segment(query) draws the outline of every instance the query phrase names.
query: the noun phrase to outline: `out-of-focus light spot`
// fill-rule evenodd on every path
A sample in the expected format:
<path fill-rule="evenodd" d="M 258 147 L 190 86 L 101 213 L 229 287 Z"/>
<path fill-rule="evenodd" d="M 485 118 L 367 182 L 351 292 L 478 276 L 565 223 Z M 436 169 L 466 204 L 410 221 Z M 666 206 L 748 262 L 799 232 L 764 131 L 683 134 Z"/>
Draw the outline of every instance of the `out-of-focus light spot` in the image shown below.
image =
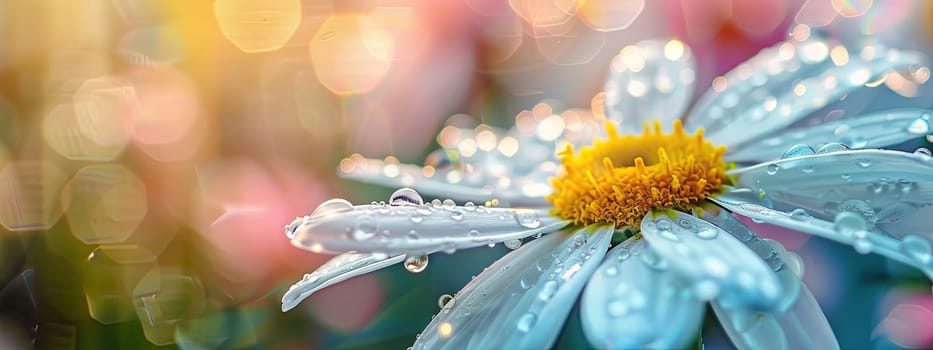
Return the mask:
<path fill-rule="evenodd" d="M 128 115 L 136 107 L 137 97 L 134 88 L 126 82 L 115 78 L 98 78 L 85 81 L 73 96 L 73 103 L 59 105 L 51 108 L 43 121 L 43 136 L 52 149 L 69 159 L 86 160 L 111 160 L 121 153 L 130 138 L 124 125 Z"/>
<path fill-rule="evenodd" d="M 793 44 L 785 42 L 778 47 L 778 57 L 783 60 L 789 60 L 793 58 L 796 52 L 796 48 Z"/>
<path fill-rule="evenodd" d="M 888 74 L 886 74 L 873 81 L 869 81 L 865 83 L 866 88 L 867 87 L 875 87 L 879 86 L 885 82 L 888 77 Z"/>
<path fill-rule="evenodd" d="M 196 88 L 188 77 L 168 66 L 156 66 L 152 67 L 137 67 L 126 76 L 136 92 L 137 103 L 128 115 L 127 125 L 131 137 L 147 155 L 161 161 L 180 161 L 190 158 L 198 151 L 203 140 L 200 119 L 202 113 Z"/>
<path fill-rule="evenodd" d="M 723 92 L 728 86 L 728 82 L 726 78 L 722 76 L 718 76 L 712 80 L 712 89 L 716 92 Z"/>
<path fill-rule="evenodd" d="M 887 334 L 890 341 L 900 347 L 915 349 L 928 348 L 933 345 L 933 333 L 921 331 L 917 329 L 918 325 L 928 325 L 933 324 L 933 311 L 926 306 L 914 304 L 905 304 L 896 305 L 880 323 L 876 332 L 881 331 Z"/>
<path fill-rule="evenodd" d="M 500 140 L 498 147 L 499 152 L 507 157 L 511 157 L 516 154 L 519 148 L 519 142 L 514 138 L 510 136 L 506 136 Z"/>
<path fill-rule="evenodd" d="M 119 243 L 126 241 L 136 229 L 148 211 L 147 195 L 144 183 L 130 170 L 122 166 L 114 164 L 90 165 L 80 169 L 73 177 L 66 187 L 62 199 L 68 208 L 66 214 L 72 234 L 79 240 L 86 244 L 96 244 Z"/>
<path fill-rule="evenodd" d="M 529 134 L 533 133 L 536 125 L 535 118 L 533 112 L 527 110 L 523 110 L 516 115 L 515 122 L 516 128 L 523 134 Z"/>
<path fill-rule="evenodd" d="M 670 40 L 665 44 L 664 49 L 664 54 L 667 59 L 674 61 L 679 60 L 683 55 L 685 51 L 684 45 L 681 41 L 677 40 Z"/>
<path fill-rule="evenodd" d="M 0 224 L 12 231 L 25 231 L 46 230 L 56 223 L 61 216 L 63 210 L 59 200 L 61 192 L 67 178 L 58 167 L 51 163 L 36 161 L 15 161 L 6 164 L 0 174 Z"/>
<path fill-rule="evenodd" d="M 810 38 L 811 32 L 810 26 L 803 24 L 798 24 L 792 29 L 790 34 L 791 38 L 797 41 L 804 41 Z"/>
<path fill-rule="evenodd" d="M 438 330 L 439 336 L 444 339 L 449 338 L 453 333 L 453 327 L 450 323 L 446 322 L 444 322 L 439 325 Z"/>
<path fill-rule="evenodd" d="M 273 51 L 279 49 L 292 37 L 299 25 L 302 17 L 300 0 L 215 0 L 214 5 L 214 12 L 222 34 L 237 47 L 245 52 L 260 52 Z"/>
<path fill-rule="evenodd" d="M 628 27 L 636 20 L 643 10 L 645 6 L 644 0 L 577 0 L 577 15 L 586 25 L 595 30 L 600 31 L 612 31 L 621 30 Z"/>
<path fill-rule="evenodd" d="M 523 19 L 529 24 L 535 27 L 545 27 L 558 25 L 567 21 L 576 12 L 575 0 L 508 0 L 509 5 L 515 13 Z"/>
<path fill-rule="evenodd" d="M 447 148 L 451 148 L 455 147 L 461 138 L 460 131 L 457 127 L 450 125 L 444 127 L 438 135 L 437 140 L 440 145 Z"/>
<path fill-rule="evenodd" d="M 155 267 L 135 286 L 133 293 L 133 304 L 140 322 L 145 338 L 155 345 L 167 345 L 174 342 L 175 328 L 177 322 L 200 316 L 205 311 L 206 301 L 203 284 L 196 275 L 189 275 L 180 270 Z"/>
<path fill-rule="evenodd" d="M 556 140 L 563 133 L 565 125 L 563 120 L 560 116 L 552 115 L 539 122 L 537 129 L 537 135 L 541 140 L 548 141 Z"/>
<path fill-rule="evenodd" d="M 793 89 L 794 94 L 798 96 L 803 96 L 806 92 L 806 86 L 801 83 L 797 83 Z"/>
<path fill-rule="evenodd" d="M 771 112 L 772 111 L 776 108 L 777 104 L 777 100 L 773 97 L 767 97 L 769 98 L 765 99 L 763 107 L 764 107 L 765 111 Z"/>
<path fill-rule="evenodd" d="M 622 67 L 618 67 L 620 71 L 624 68 L 630 71 L 635 72 L 640 72 L 644 68 L 645 64 L 644 57 L 639 51 L 638 47 L 630 45 L 624 47 L 620 51 L 619 57 L 619 62 L 624 66 Z"/>
<path fill-rule="evenodd" d="M 913 97 L 917 95 L 918 84 L 897 72 L 891 72 L 893 73 L 888 73 L 883 81 L 887 87 L 899 95 L 907 97 Z"/>
<path fill-rule="evenodd" d="M 427 178 L 433 177 L 436 172 L 435 168 L 433 166 L 427 165 L 422 168 L 422 175 Z"/>
<path fill-rule="evenodd" d="M 452 184 L 454 184 L 458 183 L 462 180 L 462 176 L 460 171 L 456 170 L 452 170 L 448 172 L 447 171 L 446 177 L 445 177 L 448 182 Z"/>
<path fill-rule="evenodd" d="M 877 52 L 875 47 L 870 45 L 865 45 L 867 46 L 863 47 L 859 54 L 862 59 L 867 60 L 873 60 Z"/>
<path fill-rule="evenodd" d="M 111 324 L 129 321 L 137 319 L 132 302 L 133 290 L 136 284 L 151 268 L 155 267 L 156 255 L 146 248 L 135 245 L 103 245 L 94 250 L 88 257 L 82 275 L 84 279 L 82 284 L 90 316 L 102 324 Z"/>
<path fill-rule="evenodd" d="M 801 7 L 794 19 L 798 23 L 802 25 L 814 26 L 816 27 L 828 25 L 834 20 L 837 15 L 837 13 L 830 1 L 824 0 L 807 0 Z"/>
<path fill-rule="evenodd" d="M 855 17 L 860 16 L 870 9 L 873 3 L 873 0 L 831 0 L 831 4 L 833 8 L 840 16 L 847 17 Z"/>
<path fill-rule="evenodd" d="M 477 133 L 475 137 L 476 142 L 478 148 L 484 151 L 489 151 L 495 148 L 497 143 L 497 136 L 492 131 L 488 130 L 482 130 Z"/>
<path fill-rule="evenodd" d="M 545 119 L 553 115 L 554 115 L 553 108 L 550 104 L 543 102 L 537 104 L 533 107 L 531 112 L 533 115 L 534 119 L 540 121 Z"/>
<path fill-rule="evenodd" d="M 365 41 L 379 40 L 379 37 L 366 39 L 367 35 L 382 35 L 374 32 L 364 30 L 363 22 L 371 19 L 365 16 L 346 14 L 332 16 L 325 20 L 318 29 L 310 43 L 310 54 L 313 67 L 320 82 L 335 94 L 344 95 L 363 93 L 372 89 L 384 79 L 391 67 L 391 62 L 381 58 L 389 54 L 374 55 L 372 50 L 366 46 Z"/>
<path fill-rule="evenodd" d="M 646 85 L 642 81 L 632 79 L 627 85 L 627 91 L 631 96 L 636 97 L 640 97 L 644 96 L 647 91 Z"/>
<path fill-rule="evenodd" d="M 409 7 L 377 7 L 369 13 L 368 19 L 362 22 L 363 33 L 362 38 L 364 46 L 370 51 L 373 56 L 385 61 L 409 59 L 419 56 L 423 50 L 425 43 L 429 41 L 425 36 L 429 33 L 418 20 L 413 9 Z"/>
<path fill-rule="evenodd" d="M 590 106 L 594 117 L 601 120 L 606 119 L 605 110 L 605 95 L 606 95 L 605 91 L 601 91 L 595 95 L 591 100 Z"/>
<path fill-rule="evenodd" d="M 843 45 L 834 46 L 830 52 L 830 56 L 833 63 L 837 66 L 843 66 L 847 64 L 849 60 L 849 55 L 847 50 Z"/>
<path fill-rule="evenodd" d="M 475 140 L 471 138 L 467 138 L 463 140 L 458 144 L 458 149 L 463 157 L 472 157 L 476 153 L 477 149 L 477 144 Z"/>
<path fill-rule="evenodd" d="M 606 39 L 606 33 L 593 30 L 576 18 L 572 18 L 558 25 L 546 27 L 533 26 L 534 39 L 539 53 L 548 61 L 557 65 L 578 65 L 591 62 L 604 46 Z"/>
<path fill-rule="evenodd" d="M 861 85 L 867 83 L 871 76 L 871 72 L 864 68 L 854 70 L 849 77 L 851 84 L 856 85 Z"/>
<path fill-rule="evenodd" d="M 829 50 L 823 42 L 816 41 L 812 42 L 802 43 L 799 48 L 799 52 L 801 57 L 801 60 L 806 63 L 815 63 L 823 61 L 827 57 Z"/>

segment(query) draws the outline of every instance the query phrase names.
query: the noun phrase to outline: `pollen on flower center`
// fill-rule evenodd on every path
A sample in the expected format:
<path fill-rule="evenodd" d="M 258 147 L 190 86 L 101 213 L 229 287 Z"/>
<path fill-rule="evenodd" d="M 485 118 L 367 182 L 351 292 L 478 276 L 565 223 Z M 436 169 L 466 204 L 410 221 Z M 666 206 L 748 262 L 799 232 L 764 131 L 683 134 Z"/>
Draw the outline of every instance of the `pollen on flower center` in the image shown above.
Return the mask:
<path fill-rule="evenodd" d="M 611 223 L 618 227 L 637 227 L 644 215 L 652 209 L 666 208 L 688 210 L 700 201 L 715 193 L 728 179 L 725 172 L 729 166 L 721 159 L 726 150 L 725 146 L 716 146 L 703 138 L 703 129 L 699 130 L 693 135 L 686 134 L 679 120 L 674 122 L 674 132 L 669 134 L 662 133 L 660 122 L 655 122 L 652 129 L 646 123 L 642 135 L 619 136 L 611 123 L 607 123 L 608 139 L 595 141 L 593 145 L 581 148 L 577 154 L 570 145 L 559 153 L 564 171 L 552 180 L 554 191 L 547 198 L 555 207 L 555 214 L 576 224 Z"/>

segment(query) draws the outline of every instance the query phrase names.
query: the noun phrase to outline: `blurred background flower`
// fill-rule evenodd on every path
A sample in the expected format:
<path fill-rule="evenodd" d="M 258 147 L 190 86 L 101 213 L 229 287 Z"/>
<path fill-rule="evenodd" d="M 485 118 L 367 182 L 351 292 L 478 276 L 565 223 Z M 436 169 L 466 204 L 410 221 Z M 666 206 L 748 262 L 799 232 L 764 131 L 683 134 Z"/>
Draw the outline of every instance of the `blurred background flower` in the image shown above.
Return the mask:
<path fill-rule="evenodd" d="M 933 4 L 923 1 L 819 0 L 657 0 L 356 0 L 352 1 L 270 0 L 159 1 L 151 0 L 0 0 L 0 321 L 0 348 L 328 348 L 407 347 L 438 307 L 437 297 L 455 292 L 506 248 L 476 249 L 451 256 L 436 256 L 426 271 L 415 275 L 397 267 L 336 285 L 307 300 L 297 312 L 279 313 L 279 301 L 287 285 L 328 258 L 290 247 L 282 227 L 329 197 L 344 197 L 356 202 L 388 197 L 388 190 L 337 179 L 338 160 L 354 152 L 373 158 L 393 154 L 403 162 L 421 162 L 436 145 L 433 137 L 446 125 L 507 127 L 523 109 L 546 114 L 568 108 L 601 108 L 601 91 L 611 58 L 631 44 L 647 38 L 675 37 L 690 45 L 698 62 L 697 85 L 715 87 L 715 79 L 762 48 L 790 36 L 829 35 L 846 42 L 872 42 L 932 52 Z M 933 348 L 933 304 L 928 281 L 903 266 L 786 230 L 761 228 L 801 255 L 808 265 L 804 279 L 819 300 L 844 348 Z M 909 78 L 894 74 L 870 83 L 889 86 L 844 99 L 813 116 L 825 120 L 897 106 L 932 107 L 933 91 L 914 82 L 929 79 L 928 67 L 916 67 Z M 567 327 L 558 347 L 585 347 L 580 330 Z M 707 329 L 708 348 L 730 348 L 717 329 Z M 825 48 L 833 62 L 859 54 Z"/>

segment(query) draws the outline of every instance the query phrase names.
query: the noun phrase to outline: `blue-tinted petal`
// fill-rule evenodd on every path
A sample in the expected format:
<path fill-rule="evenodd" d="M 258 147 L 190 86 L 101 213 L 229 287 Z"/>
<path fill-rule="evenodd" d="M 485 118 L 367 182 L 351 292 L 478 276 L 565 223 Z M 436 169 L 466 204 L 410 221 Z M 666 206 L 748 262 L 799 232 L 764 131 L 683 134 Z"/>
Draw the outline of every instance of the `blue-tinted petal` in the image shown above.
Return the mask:
<path fill-rule="evenodd" d="M 648 40 L 623 48 L 619 54 L 613 58 L 610 68 L 610 75 L 605 87 L 605 106 L 607 118 L 619 124 L 623 133 L 636 133 L 641 131 L 644 122 L 659 119 L 666 128 L 670 128 L 673 120 L 681 118 L 693 94 L 696 71 L 695 59 L 689 47 L 677 40 Z"/>
<path fill-rule="evenodd" d="M 688 130 L 704 127 L 708 138 L 714 142 L 733 148 L 788 126 L 815 111 L 835 101 L 840 97 L 856 89 L 865 88 L 865 84 L 879 78 L 892 71 L 907 70 L 910 65 L 924 63 L 925 59 L 921 54 L 873 46 L 866 55 L 850 55 L 847 63 L 838 65 L 832 63 L 828 57 L 829 50 L 838 44 L 820 40 L 810 40 L 802 42 L 792 40 L 768 49 L 727 74 L 701 98 L 686 125 Z"/>
<path fill-rule="evenodd" d="M 748 202 L 744 199 L 732 197 L 728 192 L 710 200 L 731 211 L 758 221 L 773 224 L 819 236 L 856 247 L 861 252 L 874 252 L 894 260 L 916 267 L 933 279 L 933 257 L 931 257 L 931 245 L 928 239 L 915 235 L 909 235 L 900 241 L 889 236 L 864 228 L 854 228 L 850 226 L 854 217 L 847 215 L 844 221 L 839 224 L 810 216 L 803 211 L 786 212 L 772 209 L 756 204 Z"/>
<path fill-rule="evenodd" d="M 353 251 L 375 253 L 392 256 L 400 254 L 417 255 L 430 253 L 441 250 L 447 252 L 509 240 L 519 239 L 535 234 L 553 232 L 565 226 L 566 222 L 550 214 L 546 210 L 493 208 L 471 205 L 457 206 L 451 201 L 436 206 L 431 204 L 413 205 L 389 205 L 384 203 L 354 206 L 343 200 L 332 200 L 324 203 L 310 215 L 296 220 L 287 232 L 294 246 L 314 252 L 346 252 Z"/>
<path fill-rule="evenodd" d="M 696 298 L 689 292 L 690 282 L 667 268 L 667 264 L 654 254 L 643 239 L 629 239 L 611 250 L 588 283 L 581 302 L 581 314 L 583 329 L 591 345 L 601 349 L 637 349 L 654 348 L 661 349 L 678 348 L 692 340 L 702 319 L 705 307 L 704 302 Z"/>
<path fill-rule="evenodd" d="M 701 217 L 717 225 L 742 241 L 773 268 L 781 281 L 783 296 L 779 308 L 770 314 L 737 308 L 728 308 L 715 301 L 711 305 L 719 317 L 725 330 L 737 347 L 741 349 L 753 349 L 763 347 L 781 349 L 838 349 L 839 347 L 832 330 L 813 296 L 787 262 L 789 254 L 779 242 L 760 238 L 726 211 L 704 206 Z"/>
<path fill-rule="evenodd" d="M 573 305 L 586 282 L 598 266 L 608 247 L 613 230 L 611 226 L 592 226 L 580 230 L 569 237 L 563 234 L 552 234 L 531 242 L 505 256 L 489 267 L 460 291 L 440 312 L 427 327 L 414 345 L 414 349 L 541 349 L 550 347 L 557 338 Z"/>
<path fill-rule="evenodd" d="M 770 136 L 754 140 L 727 155 L 728 160 L 742 162 L 761 161 L 779 158 L 785 150 L 796 144 L 810 144 L 816 146 L 827 143 L 841 143 L 850 148 L 880 148 L 898 144 L 911 139 L 922 139 L 931 135 L 930 119 L 931 109 L 899 109 L 862 115 L 804 127 L 782 130 Z"/>
<path fill-rule="evenodd" d="M 688 214 L 670 210 L 668 211 L 654 211 L 646 215 L 641 224 L 641 232 L 650 245 L 651 249 L 668 262 L 673 270 L 684 275 L 691 280 L 693 292 L 698 297 L 705 300 L 716 298 L 721 302 L 730 306 L 749 308 L 760 310 L 770 310 L 777 306 L 781 296 L 780 285 L 774 271 L 738 240 L 714 225 Z"/>
<path fill-rule="evenodd" d="M 387 258 L 384 256 L 367 253 L 350 252 L 339 255 L 329 260 L 313 272 L 304 276 L 301 280 L 292 285 L 284 295 L 282 301 L 282 312 L 287 311 L 297 306 L 300 302 L 319 290 L 353 277 L 381 269 L 399 263 L 405 259 L 405 255 L 400 255 Z"/>
<path fill-rule="evenodd" d="M 925 215 L 933 201 L 933 158 L 921 153 L 879 150 L 849 150 L 776 160 L 730 171 L 730 175 L 736 176 L 739 185 L 763 192 L 775 202 L 776 208 L 789 212 L 798 208 L 806 210 L 807 214 L 832 222 L 842 212 L 849 211 L 859 213 L 867 227 L 899 238 L 909 234 L 915 234 L 933 237 L 933 231 Z"/>

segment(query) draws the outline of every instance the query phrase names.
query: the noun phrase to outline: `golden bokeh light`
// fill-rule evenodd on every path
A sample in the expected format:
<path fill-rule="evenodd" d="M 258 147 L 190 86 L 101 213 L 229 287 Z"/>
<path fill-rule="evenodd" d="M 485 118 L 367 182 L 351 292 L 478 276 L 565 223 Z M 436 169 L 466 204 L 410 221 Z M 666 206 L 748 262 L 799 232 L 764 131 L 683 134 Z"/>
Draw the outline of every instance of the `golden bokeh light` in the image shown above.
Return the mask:
<path fill-rule="evenodd" d="M 290 39 L 298 28 L 302 17 L 300 0 L 214 0 L 214 12 L 219 27 L 224 37 L 244 52 L 262 52 L 278 50 Z"/>
<path fill-rule="evenodd" d="M 58 201 L 67 178 L 60 168 L 53 163 L 41 161 L 14 161 L 6 164 L 0 172 L 0 214 L 0 224 L 12 231 L 27 231 L 46 230 L 55 224 L 62 215 L 62 206 Z"/>
<path fill-rule="evenodd" d="M 592 29 L 600 31 L 613 31 L 625 29 L 631 25 L 638 17 L 644 9 L 645 5 L 645 0 L 579 0 L 577 3 L 577 16 Z"/>
<path fill-rule="evenodd" d="M 335 94 L 344 95 L 363 93 L 371 90 L 384 79 L 391 67 L 391 62 L 383 58 L 391 56 L 387 50 L 377 54 L 373 54 L 373 44 L 366 46 L 366 41 L 383 40 L 388 40 L 382 32 L 365 30 L 364 22 L 371 19 L 367 16 L 351 14 L 339 14 L 330 17 L 322 23 L 310 43 L 310 54 L 313 67 L 320 82 Z M 377 38 L 367 38 L 366 35 L 375 35 Z M 379 47 L 388 49 L 388 44 Z"/>
<path fill-rule="evenodd" d="M 68 208 L 66 215 L 73 235 L 79 240 L 87 244 L 121 243 L 126 241 L 134 232 L 148 211 L 147 195 L 144 183 L 130 170 L 120 165 L 113 164 L 88 165 L 78 171 L 68 184 L 63 194 L 62 200 Z"/>

